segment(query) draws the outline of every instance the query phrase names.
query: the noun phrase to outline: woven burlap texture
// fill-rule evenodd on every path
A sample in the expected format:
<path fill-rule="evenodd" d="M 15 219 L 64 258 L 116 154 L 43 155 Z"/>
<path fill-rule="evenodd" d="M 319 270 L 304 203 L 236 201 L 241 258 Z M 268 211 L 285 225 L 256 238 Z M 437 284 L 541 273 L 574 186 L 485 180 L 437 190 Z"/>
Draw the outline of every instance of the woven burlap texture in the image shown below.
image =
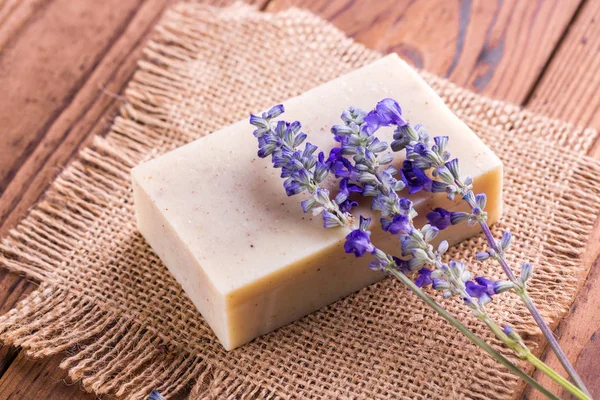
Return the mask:
<path fill-rule="evenodd" d="M 191 390 L 191 398 L 309 398 L 328 399 L 515 398 L 521 386 L 518 379 L 477 349 L 394 280 L 389 278 L 233 351 L 225 352 L 183 291 L 137 231 L 134 219 L 129 170 L 134 166 L 260 110 L 377 59 L 381 55 L 353 42 L 325 21 L 297 8 L 271 15 L 240 4 L 222 10 L 185 2 L 169 10 L 161 21 L 126 92 L 122 111 L 106 138 L 97 137 L 57 179 L 43 199 L 2 242 L 1 264 L 41 282 L 39 288 L 0 320 L 1 340 L 24 348 L 29 356 L 40 357 L 67 351 L 62 366 L 90 392 L 141 399 L 154 387 L 168 397 Z M 505 214 L 493 231 L 511 230 L 517 239 L 509 261 L 528 260 L 537 266 L 530 292 L 549 322 L 562 316 L 572 301 L 583 271 L 582 252 L 600 206 L 600 164 L 584 156 L 595 137 L 594 130 L 583 130 L 469 92 L 439 78 L 422 73 L 453 110 L 505 161 Z M 513 295 L 502 295 L 489 308 L 498 321 L 511 323 L 535 345 L 539 332 Z M 495 263 L 474 263 L 473 254 L 484 247 L 483 237 L 476 237 L 453 249 L 449 257 L 467 260 L 477 272 L 496 279 L 502 277 Z M 443 303 L 480 335 L 497 344 L 458 301 Z"/>

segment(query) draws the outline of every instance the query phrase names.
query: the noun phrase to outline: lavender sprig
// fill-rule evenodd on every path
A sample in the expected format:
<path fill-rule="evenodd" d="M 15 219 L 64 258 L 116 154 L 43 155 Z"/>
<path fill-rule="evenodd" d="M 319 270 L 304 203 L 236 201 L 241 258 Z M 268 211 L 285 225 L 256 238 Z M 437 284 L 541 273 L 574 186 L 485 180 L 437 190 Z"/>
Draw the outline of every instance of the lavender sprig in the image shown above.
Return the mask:
<path fill-rule="evenodd" d="M 288 195 L 293 195 L 306 190 L 313 195 L 315 203 L 322 207 L 321 213 L 330 212 L 336 217 L 337 223 L 329 226 L 345 226 L 351 230 L 345 244 L 345 250 L 359 256 L 369 252 L 375 257 L 379 265 L 386 265 L 386 271 L 395 276 L 412 291 L 455 327 L 494 358 L 550 398 L 557 398 L 538 383 L 479 338 L 457 320 L 445 311 L 406 276 L 403 271 L 398 258 L 386 254 L 372 245 L 369 238 L 370 234 L 367 230 L 370 221 L 361 217 L 358 229 L 352 229 L 353 219 L 349 212 L 342 212 L 339 206 L 340 202 L 325 198 L 325 193 L 319 185 L 320 181 L 316 172 L 317 163 L 310 160 L 315 150 L 311 151 L 306 157 L 290 155 L 297 155 L 296 149 L 307 136 L 298 133 L 300 124 L 285 124 L 285 130 L 281 124 L 273 128 L 271 120 L 283 112 L 283 106 L 276 106 L 260 117 L 252 115 L 250 121 L 257 128 L 254 133 L 259 142 L 259 156 L 266 157 L 271 153 L 275 167 L 282 167 L 282 177 L 288 177 L 284 186 Z M 323 155 L 319 154 L 318 161 L 325 164 Z M 569 382 L 562 382 L 563 386 L 568 388 Z M 324 216 L 324 226 L 328 227 L 328 223 Z M 570 392 L 575 392 L 577 388 L 570 388 Z M 348 201 L 347 196 L 341 196 L 346 197 L 342 202 Z M 302 206 L 306 213 L 308 207 Z M 296 136 L 300 136 L 301 140 L 296 140 Z M 286 134 L 290 128 L 292 133 Z M 542 363 L 541 369 L 546 365 Z M 289 188 L 298 188 L 293 190 Z"/>
<path fill-rule="evenodd" d="M 272 108 L 261 116 L 251 115 L 250 123 L 256 127 L 254 135 L 258 140 L 259 147 L 258 156 L 264 158 L 270 155 L 274 167 L 282 170 L 281 177 L 286 179 L 283 185 L 288 196 L 308 191 L 312 196 L 300 203 L 304 212 L 312 211 L 314 215 L 322 215 L 324 227 L 329 228 L 347 225 L 351 220 L 350 215 L 339 207 L 348 199 L 342 199 L 338 202 L 331 201 L 328 190 L 320 186 L 327 176 L 329 171 L 329 165 L 325 163 L 323 152 L 315 156 L 317 146 L 307 142 L 303 150 L 297 149 L 305 142 L 307 135 L 300 131 L 302 125 L 298 122 L 288 123 L 284 121 L 279 121 L 274 124 L 272 120 L 284 112 L 283 106 L 279 105 Z"/>
<path fill-rule="evenodd" d="M 473 194 L 473 179 L 469 177 L 461 177 L 458 158 L 450 159 L 450 154 L 446 149 L 448 136 L 435 136 L 433 144 L 429 139 L 422 126 L 412 127 L 409 123 L 397 124 L 392 145 L 394 151 L 406 150 L 409 161 L 405 162 L 406 168 L 401 169 L 410 192 L 427 189 L 420 181 L 410 179 L 420 173 L 427 178 L 424 171 L 431 170 L 434 177 L 433 183 L 446 185 L 445 190 L 450 201 L 458 196 L 467 203 L 472 212 L 465 219 L 469 225 L 479 224 L 491 249 L 477 254 L 477 260 L 492 258 L 497 261 L 513 285 L 510 289 L 517 294 L 529 311 L 563 366 L 571 378 L 580 389 L 589 396 L 589 392 L 564 352 L 527 292 L 527 282 L 532 274 L 532 265 L 523 262 L 520 277 L 515 276 L 504 255 L 510 244 L 512 236 L 510 232 L 504 232 L 500 241 L 494 238 L 487 222 L 487 213 L 484 211 L 487 199 L 485 193 Z M 448 226 L 448 211 L 441 209 L 437 209 L 427 215 L 430 222 L 442 230 Z"/>
<path fill-rule="evenodd" d="M 482 277 L 471 280 L 471 274 L 463 263 L 452 260 L 447 265 L 442 262 L 443 254 L 448 250 L 448 242 L 443 240 L 435 250 L 430 243 L 437 235 L 439 231 L 438 227 L 428 224 L 418 230 L 414 225 L 413 219 L 417 214 L 410 200 L 399 197 L 395 191 L 404 188 L 403 182 L 394 180 L 395 170 L 390 167 L 382 171 L 381 164 L 389 164 L 392 160 L 389 153 L 384 153 L 388 148 L 387 143 L 378 141 L 373 134 L 386 123 L 376 123 L 375 128 L 363 123 L 364 112 L 352 107 L 341 115 L 346 126 L 335 125 L 332 129 L 335 138 L 341 145 L 341 154 L 353 155 L 352 160 L 340 159 L 339 163 L 343 163 L 343 169 L 332 168 L 337 176 L 354 177 L 358 184 L 363 184 L 363 195 L 373 196 L 372 209 L 379 210 L 384 218 L 381 219 L 382 228 L 393 234 L 401 233 L 402 255 L 410 257 L 408 261 L 392 258 L 374 247 L 370 242 L 370 233 L 367 229 L 370 220 L 365 220 L 361 215 L 361 227 L 347 236 L 345 246 L 346 252 L 352 252 L 357 256 L 363 256 L 365 252 L 371 253 L 377 260 L 370 263 L 371 268 L 385 272 L 391 269 L 398 269 L 402 272 L 410 272 L 418 269 L 418 277 L 415 282 L 418 287 L 431 286 L 436 290 L 442 291 L 445 299 L 456 295 L 471 309 L 475 317 L 483 321 L 505 345 L 515 351 L 519 357 L 526 359 L 531 353 L 517 334 L 508 327 L 505 327 L 513 333 L 509 335 L 494 322 L 484 306 L 492 300 L 491 296 L 512 289 L 513 283 L 505 281 L 493 282 Z M 393 112 L 392 117 L 397 115 L 397 121 L 406 124 L 400 117 L 401 113 L 399 106 L 392 99 L 385 99 L 369 115 Z M 458 222 L 469 217 L 466 213 L 451 213 L 439 208 L 436 212 L 445 218 L 444 225 Z M 421 162 L 416 159 L 419 165 L 432 167 L 428 162 Z M 433 189 L 435 185 L 419 182 L 423 187 L 428 186 Z M 377 144 L 377 152 L 371 152 L 372 144 Z M 361 116 L 357 124 L 357 120 L 346 116 Z M 420 268 L 426 265 L 433 267 L 433 271 L 427 268 Z M 350 152 L 346 151 L 350 143 L 352 147 Z M 428 141 L 428 136 L 420 135 Z M 386 161 L 380 163 L 379 157 Z"/>

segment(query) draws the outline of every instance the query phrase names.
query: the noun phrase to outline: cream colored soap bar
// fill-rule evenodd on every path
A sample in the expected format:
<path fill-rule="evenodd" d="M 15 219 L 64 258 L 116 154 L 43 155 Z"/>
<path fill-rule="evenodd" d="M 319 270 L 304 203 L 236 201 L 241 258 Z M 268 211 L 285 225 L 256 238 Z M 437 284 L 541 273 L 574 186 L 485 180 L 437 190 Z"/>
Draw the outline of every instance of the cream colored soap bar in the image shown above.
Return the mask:
<path fill-rule="evenodd" d="M 381 274 L 368 269 L 369 257 L 357 259 L 343 252 L 344 229 L 324 229 L 320 218 L 303 213 L 299 204 L 303 195 L 287 197 L 282 186 L 283 181 L 268 159 L 256 157 L 257 145 L 252 126 L 245 119 L 137 167 L 132 170 L 136 215 L 139 229 L 181 285 L 226 349 L 232 349 L 333 302 L 382 278 Z M 340 122 L 339 116 L 346 107 L 353 105 L 369 111 L 381 99 L 391 97 L 399 102 L 409 122 L 423 124 L 432 135 L 450 136 L 449 151 L 461 160 L 461 173 L 475 177 L 474 190 L 487 192 L 489 220 L 494 223 L 501 213 L 502 163 L 471 130 L 454 115 L 428 85 L 408 65 L 395 55 L 390 55 L 283 103 L 287 112 L 281 118 L 300 121 L 311 142 L 327 153 L 335 144 L 329 127 Z M 456 210 L 458 203 L 450 203 L 443 194 L 422 194 L 413 200 L 421 218 L 434 207 L 441 206 Z M 373 225 L 373 242 L 394 254 L 400 254 L 398 239 Z M 441 238 L 447 238 L 451 245 L 478 232 L 462 224 L 443 231 Z M 371 212 L 366 202 L 355 212 L 370 216 Z M 382 139 L 391 142 L 392 130 L 382 128 Z M 402 161 L 399 157 L 394 164 L 398 167 Z"/>

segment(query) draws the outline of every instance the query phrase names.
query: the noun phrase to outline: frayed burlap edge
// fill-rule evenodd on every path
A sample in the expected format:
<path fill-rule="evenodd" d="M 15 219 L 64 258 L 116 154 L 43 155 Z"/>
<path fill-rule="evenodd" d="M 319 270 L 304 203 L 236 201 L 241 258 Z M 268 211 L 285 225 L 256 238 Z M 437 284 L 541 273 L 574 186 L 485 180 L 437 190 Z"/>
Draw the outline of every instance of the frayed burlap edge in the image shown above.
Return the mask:
<path fill-rule="evenodd" d="M 101 299 L 85 290 L 68 291 L 57 286 L 55 277 L 66 272 L 60 266 L 69 262 L 69 253 L 74 244 L 89 234 L 89 225 L 98 223 L 98 216 L 107 211 L 105 198 L 116 191 L 129 190 L 129 168 L 153 156 L 153 149 L 164 140 L 153 128 L 163 125 L 171 110 L 162 108 L 159 92 L 166 85 L 184 84 L 186 71 L 177 69 L 179 60 L 186 57 L 194 58 L 195 44 L 202 39 L 185 30 L 185 23 L 192 23 L 196 14 L 217 13 L 207 8 L 183 3 L 167 14 L 159 26 L 153 41 L 148 44 L 146 55 L 127 92 L 127 102 L 108 137 L 95 139 L 57 179 L 42 200 L 2 242 L 0 260 L 5 267 L 42 283 L 39 288 L 0 319 L 0 337 L 5 343 L 20 346 L 32 357 L 45 357 L 64 351 L 69 353 L 61 365 L 73 380 L 80 380 L 85 389 L 97 393 L 142 398 L 154 387 L 167 396 L 178 393 L 191 383 L 197 381 L 192 393 L 194 398 L 252 397 L 261 398 L 285 396 L 282 391 L 253 384 L 246 378 L 232 375 L 183 347 L 173 351 L 172 344 L 150 327 L 137 324 L 134 315 L 118 315 Z M 579 154 L 586 152 L 597 134 L 592 130 L 579 130 L 568 124 L 538 116 L 508 104 L 490 100 L 461 90 L 434 76 L 423 74 L 434 88 L 444 87 L 453 95 L 462 95 L 471 107 L 488 107 L 489 119 L 471 122 L 509 130 L 539 140 L 554 140 L 572 151 L 564 160 L 568 190 L 557 205 L 553 232 L 548 233 L 549 242 L 544 256 L 581 271 L 582 241 L 590 234 L 600 203 L 600 164 Z M 351 42 L 332 28 L 332 34 L 336 34 L 365 63 L 377 58 L 377 54 Z M 545 309 L 545 314 L 554 321 L 561 317 L 569 304 L 561 304 L 561 311 Z M 232 15 L 248 12 L 244 6 L 236 6 L 228 11 Z M 316 18 L 304 11 L 288 10 L 303 18 Z M 175 26 L 181 26 L 180 35 L 173 35 Z M 169 44 L 178 40 L 177 53 Z M 564 225 L 569 225 L 569 233 L 563 230 Z M 117 354 L 127 356 L 115 360 Z"/>

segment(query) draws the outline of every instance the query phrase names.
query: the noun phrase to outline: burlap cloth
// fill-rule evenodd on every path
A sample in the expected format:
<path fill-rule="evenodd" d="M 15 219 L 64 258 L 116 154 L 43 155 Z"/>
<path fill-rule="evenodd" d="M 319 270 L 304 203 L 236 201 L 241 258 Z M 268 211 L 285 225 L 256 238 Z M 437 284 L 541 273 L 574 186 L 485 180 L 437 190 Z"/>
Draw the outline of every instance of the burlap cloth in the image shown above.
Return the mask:
<path fill-rule="evenodd" d="M 383 399 L 408 398 L 512 398 L 518 395 L 520 381 L 466 340 L 393 279 L 387 279 L 233 351 L 225 352 L 185 294 L 135 228 L 129 173 L 131 167 L 271 105 L 375 60 L 382 55 L 353 42 L 320 18 L 297 8 L 271 15 L 240 4 L 223 10 L 192 4 L 180 4 L 169 10 L 158 27 L 126 92 L 122 112 L 105 138 L 99 138 L 60 174 L 44 198 L 2 242 L 1 264 L 40 282 L 40 287 L 0 320 L 1 340 L 24 348 L 30 356 L 39 357 L 67 351 L 62 367 L 88 390 L 96 393 L 140 398 L 156 387 L 167 397 L 191 391 L 192 398 L 348 398 Z M 442 79 L 422 73 L 449 105 L 505 161 L 505 215 L 494 230 L 510 229 L 518 239 L 509 261 L 528 260 L 537 265 L 530 292 L 550 322 L 564 315 L 586 270 L 580 258 L 600 206 L 600 164 L 583 156 L 597 134 L 465 91 Z M 513 323 L 535 345 L 539 332 L 513 295 L 503 295 L 490 308 L 498 320 Z M 471 261 L 474 269 L 488 276 L 500 278 L 497 265 L 473 263 L 474 250 L 485 245 L 482 236 L 454 248 L 451 257 Z M 459 302 L 452 300 L 443 303 L 479 333 L 493 340 Z"/>

